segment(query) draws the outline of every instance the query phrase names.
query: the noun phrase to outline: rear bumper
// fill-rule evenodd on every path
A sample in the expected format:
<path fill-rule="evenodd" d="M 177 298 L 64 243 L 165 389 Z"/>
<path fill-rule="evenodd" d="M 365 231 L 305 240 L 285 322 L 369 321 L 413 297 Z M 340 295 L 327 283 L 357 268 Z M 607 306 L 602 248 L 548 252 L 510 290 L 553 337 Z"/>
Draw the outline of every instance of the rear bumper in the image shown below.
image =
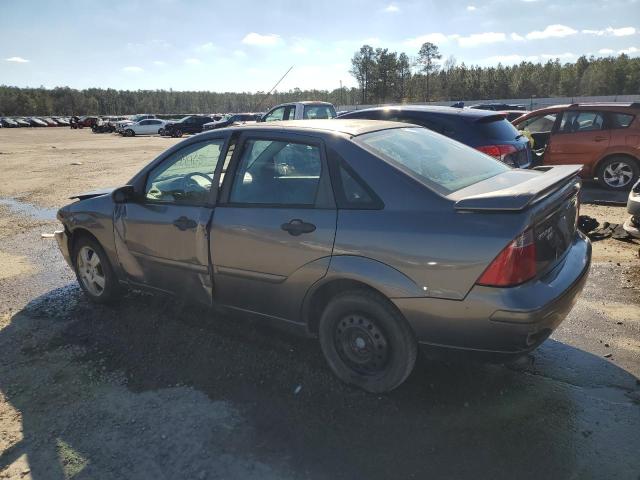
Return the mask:
<path fill-rule="evenodd" d="M 516 287 L 508 288 L 498 288 L 474 286 L 463 301 L 427 298 L 400 298 L 392 299 L 411 325 L 420 343 L 450 348 L 497 353 L 516 354 L 533 350 L 545 340 L 570 312 L 586 282 L 591 258 L 591 244 L 583 234 L 577 234 L 569 251 L 560 264 L 541 278 Z"/>

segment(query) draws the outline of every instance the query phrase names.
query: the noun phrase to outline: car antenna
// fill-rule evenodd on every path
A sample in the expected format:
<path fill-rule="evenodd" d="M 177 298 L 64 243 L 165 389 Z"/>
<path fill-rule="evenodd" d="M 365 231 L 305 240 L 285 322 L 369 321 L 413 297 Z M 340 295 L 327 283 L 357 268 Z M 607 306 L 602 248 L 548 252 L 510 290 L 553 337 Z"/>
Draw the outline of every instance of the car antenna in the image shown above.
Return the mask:
<path fill-rule="evenodd" d="M 259 110 L 263 107 L 263 103 L 266 99 L 281 82 L 289 73 L 294 67 L 296 65 L 292 65 L 278 81 L 265 95 L 258 104 Z"/>

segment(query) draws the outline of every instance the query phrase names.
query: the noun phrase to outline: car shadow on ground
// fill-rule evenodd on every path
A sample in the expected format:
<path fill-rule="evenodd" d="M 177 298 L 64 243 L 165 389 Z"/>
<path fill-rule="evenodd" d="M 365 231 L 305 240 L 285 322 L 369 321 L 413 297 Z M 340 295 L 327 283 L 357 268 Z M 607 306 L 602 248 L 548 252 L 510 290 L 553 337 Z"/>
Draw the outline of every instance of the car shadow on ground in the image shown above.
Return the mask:
<path fill-rule="evenodd" d="M 76 287 L 70 285 L 39 297 L 13 316 L 11 323 L 0 332 L 0 391 L 22 418 L 23 438 L 0 455 L 0 472 L 26 453 L 33 479 L 97 478 L 314 478 L 418 478 L 427 476 L 464 478 L 563 478 L 597 472 L 609 476 L 634 466 L 633 444 L 637 445 L 640 410 L 629 393 L 637 393 L 637 378 L 606 360 L 550 339 L 533 355 L 511 366 L 427 359 L 423 355 L 408 382 L 386 396 L 369 394 L 340 383 L 328 370 L 316 341 L 296 337 L 242 318 L 224 316 L 164 297 L 130 293 L 115 307 L 89 305 Z M 607 448 L 606 438 L 613 434 L 623 442 Z"/>

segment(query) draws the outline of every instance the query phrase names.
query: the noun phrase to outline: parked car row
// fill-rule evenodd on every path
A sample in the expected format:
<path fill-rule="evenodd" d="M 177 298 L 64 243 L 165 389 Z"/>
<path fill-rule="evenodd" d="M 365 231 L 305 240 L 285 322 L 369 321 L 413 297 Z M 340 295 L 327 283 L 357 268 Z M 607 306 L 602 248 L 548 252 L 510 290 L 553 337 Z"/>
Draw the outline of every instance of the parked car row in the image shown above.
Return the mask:
<path fill-rule="evenodd" d="M 71 120 L 67 117 L 2 117 L 0 120 L 0 127 L 7 128 L 34 127 L 50 127 L 69 126 Z"/>

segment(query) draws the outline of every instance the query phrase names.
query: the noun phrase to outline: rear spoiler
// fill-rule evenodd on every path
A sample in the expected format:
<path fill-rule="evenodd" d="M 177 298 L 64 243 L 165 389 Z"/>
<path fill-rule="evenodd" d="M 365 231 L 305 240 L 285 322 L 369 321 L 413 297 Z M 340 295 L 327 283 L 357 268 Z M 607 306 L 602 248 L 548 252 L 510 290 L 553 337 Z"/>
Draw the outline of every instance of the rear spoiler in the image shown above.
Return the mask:
<path fill-rule="evenodd" d="M 545 172 L 508 188 L 462 198 L 454 204 L 455 210 L 486 211 L 519 211 L 540 200 L 557 189 L 562 184 L 566 184 L 572 178 L 577 176 L 582 169 L 582 165 L 562 165 L 551 167 L 543 167 L 536 169 Z"/>

